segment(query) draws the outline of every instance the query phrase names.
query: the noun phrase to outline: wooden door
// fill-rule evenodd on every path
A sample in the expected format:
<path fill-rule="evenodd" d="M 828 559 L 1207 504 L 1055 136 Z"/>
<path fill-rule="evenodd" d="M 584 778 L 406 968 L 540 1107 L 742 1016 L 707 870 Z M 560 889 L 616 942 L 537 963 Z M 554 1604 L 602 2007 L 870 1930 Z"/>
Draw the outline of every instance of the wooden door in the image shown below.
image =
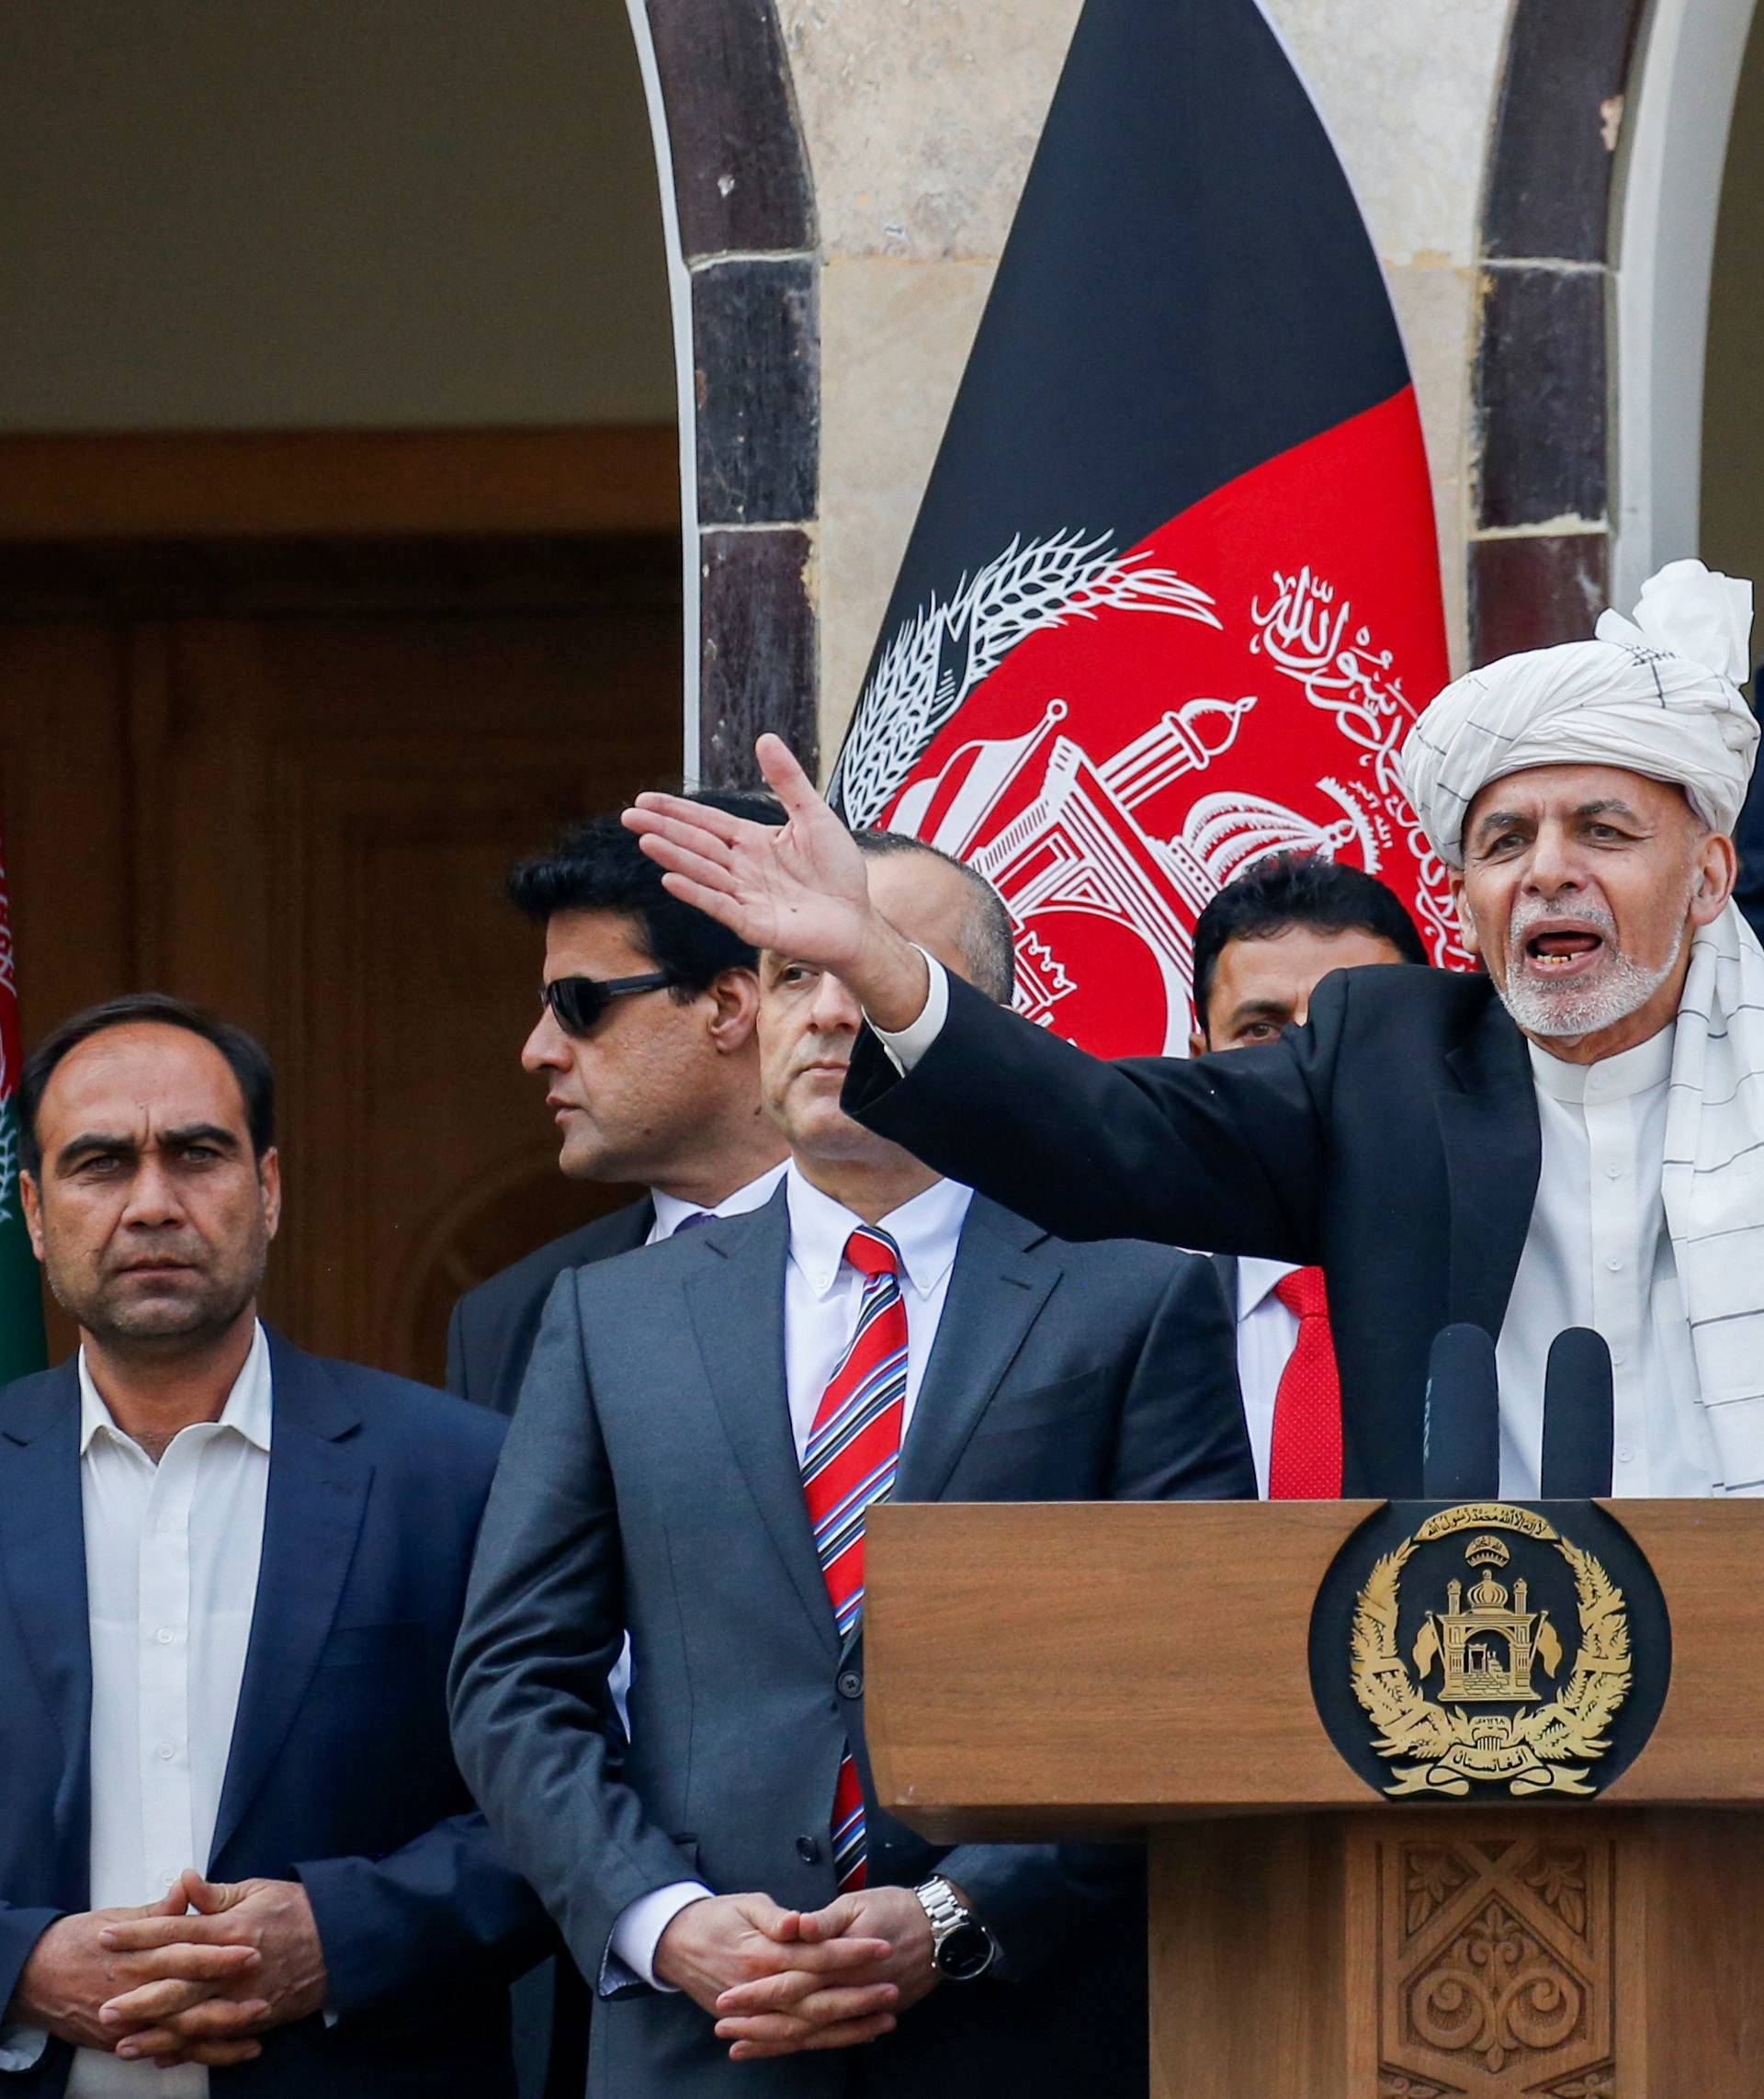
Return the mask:
<path fill-rule="evenodd" d="M 256 588 L 257 604 L 204 610 L 189 589 L 155 592 L 140 572 L 108 611 L 0 613 L 0 796 L 27 1042 L 78 1006 L 130 989 L 160 988 L 203 1002 L 261 1035 L 276 1059 L 288 1207 L 266 1297 L 269 1314 L 303 1345 L 438 1379 L 447 1314 L 458 1291 L 616 1199 L 561 1181 L 541 1088 L 518 1070 L 518 1052 L 534 1014 L 542 944 L 500 893 L 505 868 L 575 813 L 617 804 L 640 784 L 678 778 L 680 735 L 677 550 L 660 541 L 616 555 L 585 546 L 561 565 L 551 550 L 544 588 L 452 590 L 447 606 L 385 609 L 344 550 L 329 591 L 321 550 L 306 550 L 299 590 Z M 527 610 L 460 609 L 474 598 L 527 600 Z"/>

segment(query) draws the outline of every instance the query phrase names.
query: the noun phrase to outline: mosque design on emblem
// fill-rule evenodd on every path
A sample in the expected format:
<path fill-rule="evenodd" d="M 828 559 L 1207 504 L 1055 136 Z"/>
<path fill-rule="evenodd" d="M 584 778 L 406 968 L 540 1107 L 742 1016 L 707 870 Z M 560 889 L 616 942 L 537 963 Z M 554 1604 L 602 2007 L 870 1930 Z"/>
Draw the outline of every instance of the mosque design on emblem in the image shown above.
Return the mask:
<path fill-rule="evenodd" d="M 1533 1669 L 1541 1657 L 1547 1675 L 1558 1673 L 1563 1654 L 1546 1611 L 1527 1609 L 1527 1581 L 1519 1577 L 1510 1591 L 1490 1571 L 1485 1571 L 1465 1594 L 1462 1579 L 1448 1583 L 1446 1610 L 1428 1613 L 1412 1657 L 1419 1678 L 1425 1683 L 1436 1660 L 1443 1669 L 1443 1683 L 1438 1696 L 1447 1703 L 1536 1702 L 1541 1695 L 1532 1685 Z M 1464 1554 L 1469 1568 L 1506 1568 L 1512 1555 L 1504 1541 L 1490 1533 L 1473 1538 Z"/>

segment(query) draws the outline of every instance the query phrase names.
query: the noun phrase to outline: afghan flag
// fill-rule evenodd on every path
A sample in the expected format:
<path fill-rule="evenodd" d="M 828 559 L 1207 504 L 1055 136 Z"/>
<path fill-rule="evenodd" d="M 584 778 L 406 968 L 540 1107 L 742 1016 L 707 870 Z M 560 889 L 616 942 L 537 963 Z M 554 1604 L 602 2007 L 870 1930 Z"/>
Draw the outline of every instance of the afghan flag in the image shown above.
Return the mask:
<path fill-rule="evenodd" d="M 1189 1027 L 1193 925 L 1208 899 L 1261 855 L 1294 847 L 1329 854 L 1374 872 L 1410 904 L 1438 962 L 1463 962 L 1445 879 L 1403 794 L 1396 758 L 1409 724 L 1448 676 L 1431 493 L 1414 391 L 1385 282 L 1346 177 L 1294 65 L 1254 0 L 1087 0 L 831 784 L 848 821 L 920 835 L 978 867 L 1001 891 L 1018 926 L 1022 1010 L 1101 1054 L 1182 1053 Z"/>
<path fill-rule="evenodd" d="M 45 1367 L 46 1354 L 40 1268 L 33 1254 L 24 1220 L 19 1185 L 21 1163 L 15 1095 L 23 1060 L 8 901 L 4 867 L 0 865 L 0 1385 Z"/>

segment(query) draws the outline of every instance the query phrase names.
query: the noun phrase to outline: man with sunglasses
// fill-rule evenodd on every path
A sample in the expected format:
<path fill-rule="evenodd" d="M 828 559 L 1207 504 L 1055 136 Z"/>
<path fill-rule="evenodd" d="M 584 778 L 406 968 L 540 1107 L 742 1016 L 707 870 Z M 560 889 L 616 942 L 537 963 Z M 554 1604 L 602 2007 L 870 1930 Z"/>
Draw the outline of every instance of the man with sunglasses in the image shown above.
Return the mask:
<path fill-rule="evenodd" d="M 570 1181 L 643 1186 L 642 1197 L 541 1247 L 459 1299 L 449 1322 L 447 1385 L 459 1396 L 512 1415 L 548 1295 L 560 1274 L 665 1239 L 684 1224 L 707 1214 L 731 1215 L 764 1201 L 782 1171 L 784 1139 L 760 1110 L 754 951 L 714 920 L 667 895 L 657 870 L 614 814 L 573 826 L 552 847 L 516 865 L 506 884 L 512 903 L 545 935 L 541 1011 L 520 1055 L 524 1069 L 547 1084 L 546 1104 L 560 1129 L 560 1169 Z M 514 1989 L 515 2045 L 524 2093 L 577 2099 L 584 2085 L 590 1994 L 567 1961 L 548 1964 Z M 782 809 L 761 794 L 707 793 L 691 799 L 761 823 L 782 823 Z M 622 1696 L 628 1674 L 622 1660 L 616 1674 Z"/>
<path fill-rule="evenodd" d="M 448 1327 L 447 1384 L 457 1394 L 512 1414 L 546 1299 L 560 1272 L 659 1241 L 701 1213 L 733 1214 L 766 1199 L 782 1168 L 784 1140 L 760 1109 L 754 950 L 707 916 L 667 895 L 659 872 L 614 815 L 575 825 L 549 850 L 520 862 L 508 878 L 510 900 L 546 936 L 541 1013 L 520 1055 L 524 1069 L 547 1084 L 546 1104 L 560 1129 L 560 1170 L 571 1181 L 643 1186 L 643 1197 L 545 1245 L 459 1299 Z M 760 794 L 706 793 L 690 799 L 760 823 L 782 823 L 782 810 Z"/>

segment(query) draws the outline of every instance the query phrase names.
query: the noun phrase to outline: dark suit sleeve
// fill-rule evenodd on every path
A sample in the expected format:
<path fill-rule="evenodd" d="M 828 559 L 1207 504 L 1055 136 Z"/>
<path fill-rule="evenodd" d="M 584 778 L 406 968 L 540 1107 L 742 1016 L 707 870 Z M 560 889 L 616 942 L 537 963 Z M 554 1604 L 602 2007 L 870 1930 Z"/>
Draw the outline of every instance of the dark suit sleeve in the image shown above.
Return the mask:
<path fill-rule="evenodd" d="M 295 1873 L 307 1889 L 328 1969 L 327 2006 L 343 2019 L 372 2010 L 417 1987 L 431 1989 L 450 1971 L 481 1978 L 487 1969 L 512 1979 L 535 1964 L 549 1948 L 549 1927 L 533 1890 L 512 1870 L 481 1814 L 474 1810 L 447 1818 L 401 1849 L 379 1859 L 348 1857 L 296 1863 Z"/>
<path fill-rule="evenodd" d="M 606 1685 L 624 1639 L 622 1562 L 612 1476 L 593 1401 L 582 1346 L 576 1279 L 566 1272 L 551 1292 L 486 1512 L 450 1680 L 454 1741 L 461 1770 L 517 1866 L 533 1882 L 584 1975 L 601 1977 L 614 1924 L 628 1904 L 663 1886 L 697 1878 L 692 1863 L 647 1817 L 639 1798 L 616 1775 L 625 1741 Z"/>
<path fill-rule="evenodd" d="M 65 1912 L 52 1908 L 24 1908 L 0 1902 L 0 2028 L 11 2022 L 12 2014 L 6 2009 L 31 1953 L 43 1933 Z"/>
<path fill-rule="evenodd" d="M 1235 1367 L 1235 1332 L 1216 1277 L 1204 1260 L 1180 1255 L 1130 1372 L 1120 1419 L 1112 1499 L 1135 1500 L 1255 1498 L 1255 1478 Z M 1001 1943 L 1008 1979 L 1030 1980 L 1057 1978 L 1059 1959 L 1101 1930 L 1119 1928 L 1125 1914 L 1136 1926 L 1143 1898 L 1144 1852 L 1136 1844 L 964 1845 L 947 1855 L 939 1869 L 963 1889 Z"/>
<path fill-rule="evenodd" d="M 1269 1046 L 1202 1060 L 1148 1059 L 1112 1062 L 1088 1055 L 1002 1007 L 952 974 L 945 1027 L 914 1069 L 902 1078 L 872 1030 L 861 1030 L 842 1098 L 847 1112 L 932 1165 L 1064 1239 L 1135 1238 L 1306 1264 L 1317 1258 L 1318 1213 L 1327 1152 L 1327 1106 L 1350 971 L 1326 978 L 1312 1000 L 1310 1023 Z"/>

